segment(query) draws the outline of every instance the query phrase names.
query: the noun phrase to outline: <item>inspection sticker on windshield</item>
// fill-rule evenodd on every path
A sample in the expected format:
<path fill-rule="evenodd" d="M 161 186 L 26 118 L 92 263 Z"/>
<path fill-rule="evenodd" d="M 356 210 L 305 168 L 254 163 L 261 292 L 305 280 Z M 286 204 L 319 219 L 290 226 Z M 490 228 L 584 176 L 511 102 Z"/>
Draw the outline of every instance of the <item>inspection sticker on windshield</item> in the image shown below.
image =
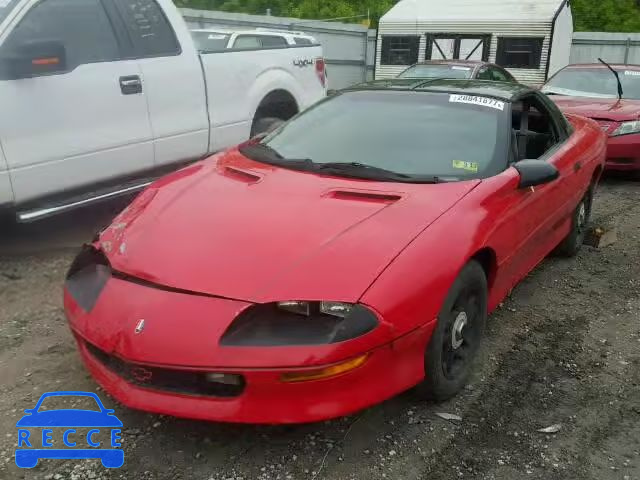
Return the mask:
<path fill-rule="evenodd" d="M 501 101 L 490 98 L 478 96 L 467 95 L 451 94 L 449 102 L 452 103 L 460 103 L 477 105 L 504 111 L 505 103 Z"/>
<path fill-rule="evenodd" d="M 640 76 L 640 71 L 624 71 L 625 75 L 634 76 Z"/>
<path fill-rule="evenodd" d="M 452 164 L 453 168 L 465 170 L 470 172 L 477 173 L 479 167 L 478 163 L 474 162 L 468 162 L 457 160 L 453 160 Z"/>

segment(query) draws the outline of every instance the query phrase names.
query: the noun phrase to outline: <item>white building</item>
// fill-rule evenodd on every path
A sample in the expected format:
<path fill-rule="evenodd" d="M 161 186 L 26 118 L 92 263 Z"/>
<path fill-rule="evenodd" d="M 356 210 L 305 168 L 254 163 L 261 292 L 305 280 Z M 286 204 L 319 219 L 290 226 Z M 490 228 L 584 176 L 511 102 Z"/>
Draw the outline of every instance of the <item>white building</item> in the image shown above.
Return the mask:
<path fill-rule="evenodd" d="M 427 60 L 457 59 L 468 60 L 485 60 L 505 67 L 521 82 L 533 85 L 542 84 L 551 75 L 569 63 L 573 31 L 573 18 L 568 0 L 400 0 L 380 21 L 376 57 L 376 78 L 389 78 L 397 75 L 410 65 Z"/>

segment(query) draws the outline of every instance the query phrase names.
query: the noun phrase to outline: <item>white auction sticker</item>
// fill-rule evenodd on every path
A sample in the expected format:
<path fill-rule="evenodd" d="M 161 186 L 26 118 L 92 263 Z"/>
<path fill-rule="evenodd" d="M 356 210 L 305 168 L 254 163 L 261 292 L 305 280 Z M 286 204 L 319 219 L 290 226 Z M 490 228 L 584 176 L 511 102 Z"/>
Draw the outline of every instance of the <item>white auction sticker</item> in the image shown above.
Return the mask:
<path fill-rule="evenodd" d="M 505 102 L 490 98 L 478 96 L 468 95 L 451 94 L 449 102 L 452 103 L 460 103 L 477 105 L 504 111 L 505 106 Z"/>
<path fill-rule="evenodd" d="M 625 71 L 625 75 L 634 76 L 640 76 L 640 71 Z"/>
<path fill-rule="evenodd" d="M 472 69 L 468 67 L 458 66 L 452 66 L 451 68 L 452 70 L 465 71 L 469 71 Z"/>

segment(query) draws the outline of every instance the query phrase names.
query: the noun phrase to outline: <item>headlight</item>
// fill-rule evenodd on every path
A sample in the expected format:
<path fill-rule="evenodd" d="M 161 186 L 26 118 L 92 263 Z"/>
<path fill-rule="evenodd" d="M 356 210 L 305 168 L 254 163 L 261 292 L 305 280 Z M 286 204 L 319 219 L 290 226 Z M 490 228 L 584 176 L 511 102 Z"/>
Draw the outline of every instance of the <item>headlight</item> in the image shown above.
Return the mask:
<path fill-rule="evenodd" d="M 68 292 L 82 309 L 88 312 L 95 306 L 99 296 L 111 275 L 111 271 L 108 260 L 103 253 L 91 246 L 86 245 L 78 255 L 72 264 L 67 274 L 66 281 L 66 287 Z"/>
<path fill-rule="evenodd" d="M 233 322 L 221 339 L 221 344 L 225 346 L 278 346 L 323 345 L 332 344 L 356 338 L 373 330 L 379 324 L 375 314 L 362 305 L 339 302 L 324 302 L 288 301 L 269 304 L 255 305 L 242 312 Z"/>
<path fill-rule="evenodd" d="M 613 136 L 618 136 L 632 134 L 636 133 L 640 133 L 640 120 L 636 121 L 632 121 L 624 122 L 610 135 Z"/>

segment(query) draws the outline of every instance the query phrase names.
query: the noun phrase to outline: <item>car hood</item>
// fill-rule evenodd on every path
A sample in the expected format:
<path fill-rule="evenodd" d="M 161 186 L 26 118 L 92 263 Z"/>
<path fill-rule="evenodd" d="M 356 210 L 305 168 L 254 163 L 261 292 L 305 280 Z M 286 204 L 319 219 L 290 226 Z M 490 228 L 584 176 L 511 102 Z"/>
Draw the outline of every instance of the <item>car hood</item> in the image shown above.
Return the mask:
<path fill-rule="evenodd" d="M 233 150 L 179 171 L 157 182 L 144 192 L 100 235 L 99 246 L 106 254 L 114 270 L 163 286 L 251 302 L 263 302 L 287 299 L 356 301 L 384 269 L 414 238 L 476 186 L 480 180 L 427 185 L 375 182 L 323 176 L 280 168 L 252 161 Z"/>
<path fill-rule="evenodd" d="M 550 97 L 563 112 L 573 114 L 584 116 L 589 118 L 610 120 L 619 122 L 624 121 L 635 120 L 640 117 L 640 101 L 634 100 L 603 99 L 599 98 L 575 97 L 552 96 Z"/>
<path fill-rule="evenodd" d="M 123 424 L 117 417 L 96 411 L 67 409 L 69 410 L 57 410 L 45 411 L 23 416 L 17 423 L 16 427 L 121 427 Z"/>

